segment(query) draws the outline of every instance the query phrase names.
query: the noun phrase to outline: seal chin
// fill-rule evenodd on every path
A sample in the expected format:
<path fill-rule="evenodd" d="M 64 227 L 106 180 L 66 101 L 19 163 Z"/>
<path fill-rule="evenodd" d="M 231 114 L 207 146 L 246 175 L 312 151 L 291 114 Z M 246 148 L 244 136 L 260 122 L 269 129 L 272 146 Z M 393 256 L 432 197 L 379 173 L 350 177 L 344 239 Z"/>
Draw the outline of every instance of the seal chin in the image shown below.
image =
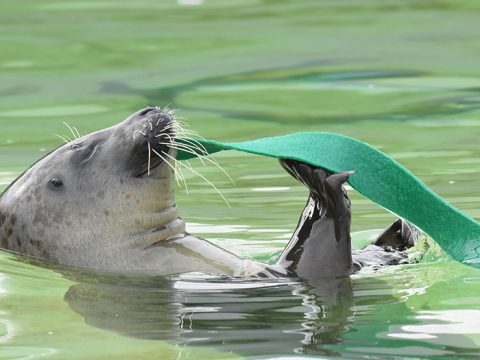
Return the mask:
<path fill-rule="evenodd" d="M 138 172 L 134 173 L 134 177 L 139 178 L 164 178 L 168 177 L 173 170 L 172 167 L 174 167 L 174 160 L 173 160 L 176 156 L 177 151 L 173 149 L 168 149 L 159 153 L 163 158 L 156 154 L 151 156 L 151 161 L 150 165 L 141 166 Z"/>

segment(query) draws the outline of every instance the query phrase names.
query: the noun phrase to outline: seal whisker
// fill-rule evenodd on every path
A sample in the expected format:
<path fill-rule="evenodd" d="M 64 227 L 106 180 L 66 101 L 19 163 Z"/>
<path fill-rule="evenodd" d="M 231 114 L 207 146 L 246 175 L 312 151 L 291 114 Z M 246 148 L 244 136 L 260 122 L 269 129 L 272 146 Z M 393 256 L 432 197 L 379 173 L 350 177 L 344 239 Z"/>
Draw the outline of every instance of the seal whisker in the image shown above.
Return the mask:
<path fill-rule="evenodd" d="M 137 129 L 135 129 L 133 133 L 133 138 L 135 141 L 135 136 L 137 132 L 141 134 L 145 137 L 146 135 L 147 134 Z"/>
<path fill-rule="evenodd" d="M 178 124 L 175 120 L 173 121 L 165 127 L 168 129 L 172 128 L 177 129 L 178 129 Z"/>
<path fill-rule="evenodd" d="M 176 134 L 176 138 L 181 138 L 183 141 L 197 144 L 198 146 L 202 148 L 205 147 L 197 140 L 203 140 L 205 141 L 206 139 L 202 137 L 195 133 L 185 132 L 177 132 Z"/>
<path fill-rule="evenodd" d="M 180 116 L 177 115 L 177 110 L 175 110 L 175 113 L 174 111 L 173 116 L 176 118 L 174 119 L 179 119 L 184 120 L 187 118 Z"/>
<path fill-rule="evenodd" d="M 204 156 L 195 151 L 195 150 L 199 150 L 190 147 L 185 144 L 179 143 L 173 142 L 175 143 L 169 142 L 158 142 L 159 145 L 166 145 L 172 148 L 174 148 L 178 150 L 182 150 L 190 153 L 197 156 Z"/>
<path fill-rule="evenodd" d="M 73 139 L 77 139 L 76 134 L 70 125 L 64 121 L 63 124 L 69 129 L 73 136 Z"/>
<path fill-rule="evenodd" d="M 150 176 L 151 160 L 151 146 L 150 142 L 146 143 L 148 144 L 148 163 L 147 172 L 147 176 Z"/>
<path fill-rule="evenodd" d="M 191 153 L 199 157 L 201 157 L 205 158 L 205 154 L 207 154 L 208 153 L 206 149 L 201 143 L 197 142 L 191 142 L 186 139 L 181 139 L 183 140 L 182 142 L 178 142 L 173 139 L 172 138 L 171 143 L 171 144 L 177 146 L 182 147 L 191 151 L 193 151 Z"/>
<path fill-rule="evenodd" d="M 177 173 L 179 173 L 181 178 L 182 179 L 185 186 L 185 189 L 188 196 L 189 194 L 188 188 L 187 184 L 186 179 L 184 175 L 181 167 L 178 162 L 178 160 L 175 160 L 175 168 L 177 169 Z"/>
<path fill-rule="evenodd" d="M 167 128 L 171 128 L 176 126 L 175 121 L 176 123 L 176 119 L 175 118 L 174 120 L 172 115 L 172 120 L 173 120 L 170 124 L 165 127 L 165 129 Z M 156 125 L 154 126 L 158 126 L 163 119 L 164 121 L 164 118 L 162 117 L 158 119 Z"/>
<path fill-rule="evenodd" d="M 175 122 L 180 129 L 185 129 L 190 127 L 190 123 L 189 125 L 185 120 L 184 122 L 184 118 L 181 118 L 177 116 L 175 116 Z"/>
<path fill-rule="evenodd" d="M 203 166 L 207 166 L 206 165 L 203 160 L 207 160 L 213 163 L 215 163 L 210 159 L 208 159 L 204 156 L 200 154 L 196 151 L 194 150 L 199 150 L 187 146 L 187 145 L 180 143 L 170 143 L 160 142 L 157 144 L 162 145 L 166 145 L 173 149 L 174 149 L 186 152 L 196 156 L 202 162 Z"/>
<path fill-rule="evenodd" d="M 187 184 L 185 175 L 183 173 L 182 167 L 180 165 L 179 161 L 175 159 L 174 162 L 175 162 L 175 166 L 182 175 L 185 188 L 187 195 L 189 195 L 188 187 Z"/>
<path fill-rule="evenodd" d="M 204 161 L 205 160 L 207 161 L 216 167 L 225 174 L 232 184 L 236 183 L 228 173 L 215 159 L 210 156 L 210 157 L 200 154 L 196 151 L 194 150 L 199 150 L 198 148 L 194 148 L 186 144 L 180 143 L 171 144 L 167 143 L 160 142 L 159 144 L 162 145 L 166 145 L 177 150 L 180 150 L 191 154 L 197 156 L 197 157 L 205 168 L 206 165 Z"/>
<path fill-rule="evenodd" d="M 178 185 L 181 186 L 179 181 L 177 172 L 174 166 L 173 166 L 169 163 L 167 159 L 166 159 L 158 152 L 154 149 L 151 150 L 158 156 L 173 170 L 175 177 L 175 179 Z"/>
<path fill-rule="evenodd" d="M 205 156 L 208 152 L 205 147 L 201 143 L 191 136 L 197 137 L 201 139 L 205 139 L 193 131 L 184 129 L 181 124 L 182 122 L 176 120 L 173 123 L 168 125 L 164 130 L 173 126 L 179 128 L 175 131 L 177 136 L 184 136 L 182 144 L 182 150 L 190 153 L 193 155 L 197 156 L 204 166 L 206 166 L 203 160 L 206 160 L 221 170 L 227 177 L 232 184 L 234 184 L 232 177 L 228 173 L 218 162 L 215 158 L 211 156 L 209 157 Z M 155 136 L 158 137 L 165 135 L 171 143 L 158 143 L 172 147 L 175 144 L 178 150 L 178 143 L 169 134 L 165 133 Z"/>
<path fill-rule="evenodd" d="M 163 161 L 172 169 L 175 175 L 175 179 L 176 179 L 178 185 L 180 185 L 177 176 L 176 169 L 158 152 L 154 149 L 152 149 L 152 152 L 158 156 Z"/>
<path fill-rule="evenodd" d="M 170 143 L 174 143 L 175 141 L 175 140 L 170 134 L 166 133 L 162 134 L 166 136 Z"/>
<path fill-rule="evenodd" d="M 184 138 L 189 140 L 193 140 L 198 139 L 205 140 L 204 138 L 200 136 L 196 133 L 194 132 L 186 131 L 184 132 L 179 132 L 176 134 L 178 138 Z"/>
<path fill-rule="evenodd" d="M 179 187 L 182 187 L 181 183 L 183 182 L 186 191 L 188 196 L 188 186 L 186 181 L 186 177 L 185 177 L 181 167 L 176 159 L 173 160 L 174 166 L 174 172 L 175 178 Z M 170 165 L 169 161 L 159 154 L 160 157 L 166 162 Z"/>
<path fill-rule="evenodd" d="M 174 173 L 176 177 L 177 178 L 184 183 L 186 191 L 187 189 L 187 194 L 188 194 L 188 190 L 185 177 L 181 168 L 178 164 L 178 162 L 175 158 L 174 165 L 175 169 Z M 168 163 L 168 159 L 167 161 L 164 157 L 161 157 L 162 159 Z M 177 182 L 180 187 L 180 184 L 177 180 Z"/>
<path fill-rule="evenodd" d="M 187 126 L 188 128 L 189 124 L 185 121 L 185 117 L 178 116 L 176 112 L 176 111 L 172 112 L 169 112 L 169 115 L 173 118 L 174 118 L 176 122 L 183 126 Z"/>
<path fill-rule="evenodd" d="M 175 116 L 173 123 L 178 132 L 184 131 L 186 130 L 185 128 L 190 126 L 188 124 L 180 120 L 176 117 Z"/>
<path fill-rule="evenodd" d="M 73 141 L 67 137 L 57 134 L 52 134 L 55 136 L 61 139 L 66 143 L 70 143 L 68 142 Z"/>
<path fill-rule="evenodd" d="M 208 153 L 207 149 L 198 141 L 194 139 L 190 138 L 182 138 L 182 140 L 183 144 L 184 144 L 191 147 L 193 150 L 197 150 L 203 155 Z"/>
<path fill-rule="evenodd" d="M 170 104 L 167 105 L 161 110 L 171 116 L 174 116 L 175 114 L 178 110 L 176 109 L 171 109 L 169 108 Z"/>
<path fill-rule="evenodd" d="M 186 137 L 196 137 L 201 139 L 205 139 L 203 137 L 199 135 L 196 131 L 184 129 L 182 128 L 178 128 L 176 132 L 177 134 L 177 136 L 181 137 L 185 136 Z"/>
<path fill-rule="evenodd" d="M 189 125 L 185 125 L 183 126 L 179 123 L 177 121 L 177 125 L 180 131 L 181 130 L 187 132 L 193 133 L 197 135 L 198 136 L 200 136 L 196 131 L 191 129 L 187 129 L 188 126 L 189 128 Z"/>
<path fill-rule="evenodd" d="M 207 161 L 216 167 L 225 174 L 232 184 L 236 183 L 235 182 L 230 175 L 218 162 L 212 155 L 207 156 L 207 151 L 205 147 L 200 143 L 193 139 L 194 143 L 189 142 L 185 143 L 181 143 L 175 142 L 176 147 L 181 147 L 181 149 L 178 149 L 184 151 L 193 155 L 196 155 L 201 162 L 202 162 L 203 166 L 206 166 L 203 160 Z M 196 150 L 200 151 L 201 153 L 197 152 Z M 200 150 L 199 145 L 201 148 Z M 164 144 L 167 145 L 169 144 Z"/>
<path fill-rule="evenodd" d="M 172 123 L 167 125 L 163 128 L 163 132 L 157 135 L 159 136 L 156 137 L 164 135 L 167 136 L 167 135 L 170 136 L 167 132 L 168 130 L 173 129 L 173 131 L 176 135 L 177 131 L 177 128 L 175 123 Z"/>
<path fill-rule="evenodd" d="M 80 132 L 78 130 L 75 126 L 72 126 L 73 130 L 76 132 L 77 136 L 77 138 L 80 138 L 81 136 Z"/>
<path fill-rule="evenodd" d="M 170 124 L 166 126 L 163 129 L 164 132 L 166 132 L 168 130 L 173 128 L 175 131 L 175 126 L 174 124 Z M 156 136 L 157 137 L 163 135 L 167 134 L 166 133 L 161 133 Z M 158 126 L 158 125 L 159 124 L 155 125 Z"/>
<path fill-rule="evenodd" d="M 231 207 L 229 203 L 219 189 L 211 182 L 205 177 L 201 174 L 195 170 L 190 166 L 190 169 L 188 166 L 181 162 L 178 162 L 178 164 L 191 171 L 195 174 L 200 177 L 215 190 L 228 206 Z M 167 153 L 164 154 L 175 161 L 177 161 L 177 160 Z"/>
<path fill-rule="evenodd" d="M 164 143 L 160 142 L 157 144 L 162 145 L 166 145 L 173 149 L 186 152 L 196 156 L 202 163 L 202 164 L 205 168 L 206 165 L 202 158 L 205 158 L 193 150 L 187 147 L 181 147 L 182 144 L 177 143 L 171 144 L 173 143 Z"/>
<path fill-rule="evenodd" d="M 175 126 L 180 130 L 185 130 L 186 127 L 189 127 L 189 125 L 183 121 L 179 120 L 176 117 L 175 119 Z"/>

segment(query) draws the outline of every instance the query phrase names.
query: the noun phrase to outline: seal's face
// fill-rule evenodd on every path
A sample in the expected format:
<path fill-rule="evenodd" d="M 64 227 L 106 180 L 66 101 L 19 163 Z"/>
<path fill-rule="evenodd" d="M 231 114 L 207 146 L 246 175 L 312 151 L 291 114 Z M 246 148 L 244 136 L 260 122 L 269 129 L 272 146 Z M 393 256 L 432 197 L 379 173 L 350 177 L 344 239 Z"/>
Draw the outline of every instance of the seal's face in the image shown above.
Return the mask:
<path fill-rule="evenodd" d="M 127 261 L 124 257 L 126 247 L 139 249 L 182 231 L 183 222 L 177 221 L 172 186 L 172 160 L 175 156 L 174 150 L 169 147 L 174 137 L 174 124 L 170 114 L 155 108 L 146 108 L 132 115 L 118 125 L 77 139 L 62 146 L 41 159 L 16 180 L 0 197 L 0 236 L 2 248 L 65 264 L 96 268 L 108 268 L 111 261 L 120 264 Z"/>

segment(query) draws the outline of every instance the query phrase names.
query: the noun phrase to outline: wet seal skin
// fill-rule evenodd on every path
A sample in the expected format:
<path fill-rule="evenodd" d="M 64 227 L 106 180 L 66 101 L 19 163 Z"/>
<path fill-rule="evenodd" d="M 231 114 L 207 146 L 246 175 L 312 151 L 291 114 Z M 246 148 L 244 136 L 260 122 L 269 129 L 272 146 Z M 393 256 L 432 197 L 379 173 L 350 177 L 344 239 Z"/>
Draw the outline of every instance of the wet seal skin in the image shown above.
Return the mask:
<path fill-rule="evenodd" d="M 98 270 L 133 273 L 152 273 L 163 275 L 199 272 L 236 277 L 267 277 L 292 276 L 310 280 L 346 277 L 364 265 L 390 265 L 405 261 L 406 256 L 401 251 L 413 245 L 414 233 L 401 230 L 409 227 L 403 221 L 389 227 L 365 252 L 357 251 L 352 254 L 350 242 L 350 200 L 342 186 L 351 172 L 335 174 L 294 160 L 280 160 L 282 167 L 309 189 L 309 197 L 291 239 L 276 264 L 270 265 L 243 259 L 205 240 L 187 233 L 175 202 L 173 183 L 173 164 L 176 154 L 175 138 L 177 126 L 173 115 L 156 107 L 148 107 L 133 114 L 115 126 L 76 139 L 63 145 L 36 162 L 9 186 L 0 197 L 0 242 L 2 249 L 62 265 Z"/>

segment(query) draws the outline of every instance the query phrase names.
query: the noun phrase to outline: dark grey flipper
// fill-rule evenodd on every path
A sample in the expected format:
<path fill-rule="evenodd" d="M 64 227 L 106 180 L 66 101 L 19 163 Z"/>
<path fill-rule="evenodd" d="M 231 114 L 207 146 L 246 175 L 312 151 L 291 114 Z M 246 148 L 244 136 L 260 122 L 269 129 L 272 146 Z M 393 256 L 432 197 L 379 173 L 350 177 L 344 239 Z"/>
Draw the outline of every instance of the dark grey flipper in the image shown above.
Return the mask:
<path fill-rule="evenodd" d="M 277 264 L 293 275 L 310 280 L 326 278 L 336 278 L 349 276 L 352 271 L 352 264 L 350 230 L 351 215 L 350 202 L 346 192 L 342 186 L 352 172 L 348 172 L 333 174 L 326 170 L 293 160 L 285 160 L 281 159 L 280 163 L 288 173 L 305 185 L 310 191 L 309 197 L 296 229 L 290 241 L 281 255 Z"/>
<path fill-rule="evenodd" d="M 399 218 L 395 221 L 381 234 L 379 236 L 374 242 L 373 244 L 379 246 L 383 248 L 391 248 L 402 251 L 414 246 L 420 232 L 411 224 L 404 220 Z"/>
<path fill-rule="evenodd" d="M 352 252 L 353 262 L 353 272 L 357 271 L 366 266 L 374 266 L 374 267 L 390 265 L 396 265 L 409 262 L 408 256 L 404 251 L 414 246 L 421 233 L 416 227 L 407 221 L 400 218 L 393 222 L 390 226 L 385 229 L 372 244 L 360 250 L 355 250 Z"/>
<path fill-rule="evenodd" d="M 307 187 L 310 192 L 308 200 L 295 230 L 289 242 L 281 255 L 277 264 L 293 275 L 309 280 L 345 277 L 365 266 L 375 266 L 394 265 L 407 262 L 409 258 L 403 251 L 413 246 L 419 233 L 413 225 L 401 219 L 397 220 L 392 224 L 378 237 L 374 243 L 361 250 L 351 250 L 351 239 L 350 234 L 351 212 L 350 201 L 346 192 L 342 185 L 353 171 L 333 174 L 329 171 L 296 161 L 283 159 L 279 162 L 288 173 Z"/>

